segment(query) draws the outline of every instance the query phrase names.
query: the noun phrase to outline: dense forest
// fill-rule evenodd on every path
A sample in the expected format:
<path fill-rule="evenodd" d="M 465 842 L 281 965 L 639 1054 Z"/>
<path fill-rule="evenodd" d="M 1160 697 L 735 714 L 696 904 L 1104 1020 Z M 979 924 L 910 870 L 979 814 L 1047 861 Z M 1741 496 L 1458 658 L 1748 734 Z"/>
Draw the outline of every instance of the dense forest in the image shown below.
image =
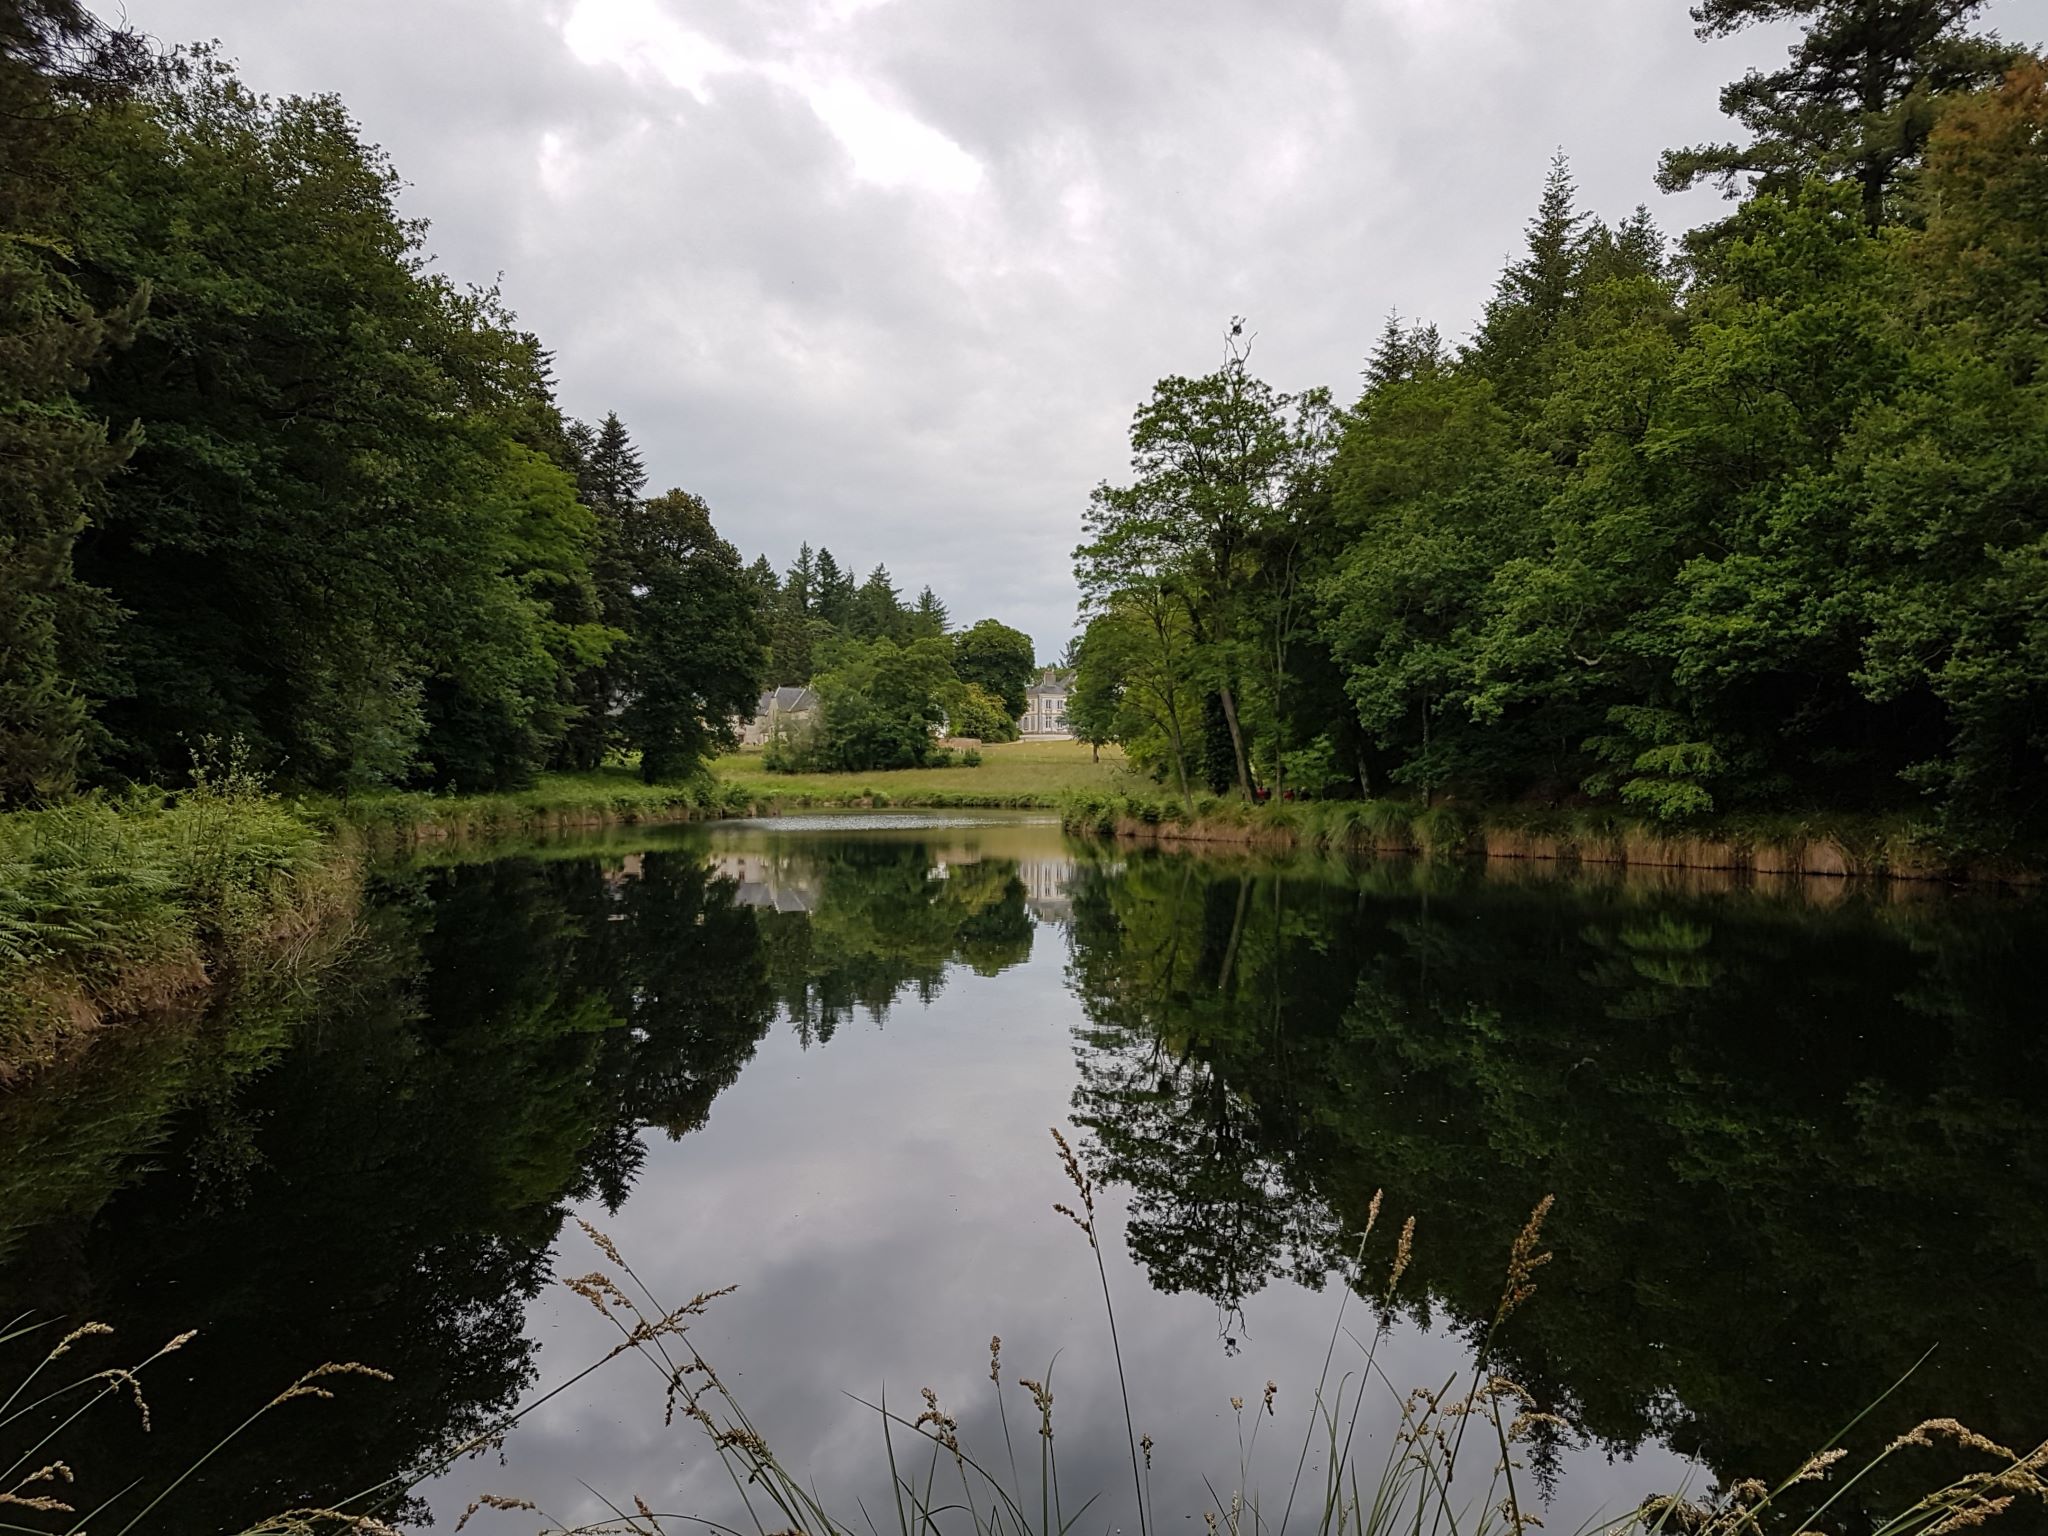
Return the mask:
<path fill-rule="evenodd" d="M 680 490 L 643 500 L 637 462 L 615 417 L 596 429 L 565 419 L 554 400 L 548 353 L 490 290 L 462 290 L 429 270 L 421 224 L 398 214 L 396 173 L 333 98 L 258 98 L 207 50 L 158 55 L 94 22 L 73 0 L 17 0 L 0 9 L 0 500 L 0 803 L 49 802 L 83 783 L 175 782 L 206 743 L 242 742 L 258 765 L 292 783 L 343 790 L 394 781 L 474 789 L 520 785 L 548 765 L 591 766 L 615 746 L 637 751 L 650 779 L 690 770 L 754 698 L 765 647 L 745 569 L 700 500 Z"/>
<path fill-rule="evenodd" d="M 616 414 L 593 426 L 567 418 L 556 404 L 549 354 L 492 290 L 461 289 L 430 270 L 423 223 L 399 215 L 397 174 L 334 98 L 259 98 L 206 49 L 159 55 L 65 0 L 0 3 L 0 806 L 56 802 L 83 786 L 179 782 L 196 756 L 239 742 L 256 766 L 284 783 L 338 791 L 401 783 L 465 790 L 519 788 L 547 768 L 587 769 L 626 752 L 650 780 L 685 777 L 730 739 L 765 681 L 809 681 L 813 664 L 845 664 L 849 643 L 910 646 L 947 635 L 947 609 L 929 589 L 906 607 L 880 567 L 859 586 L 822 550 L 778 582 L 764 560 L 749 572 L 700 499 L 680 489 L 648 497 L 642 458 Z M 972 644 L 948 642 L 945 685 L 955 711 L 1006 695 L 1014 668 L 976 671 Z"/>
<path fill-rule="evenodd" d="M 1658 179 L 1670 191 L 1713 180 L 1738 199 L 1729 214 L 1672 246 L 1642 209 L 1613 226 L 1581 210 L 1562 155 L 1470 341 L 1452 347 L 1434 326 L 1389 318 L 1348 408 L 1323 388 L 1288 395 L 1258 378 L 1245 322 L 1233 322 L 1214 373 L 1161 380 L 1131 426 L 1132 478 L 1095 492 L 1077 565 L 1088 620 L 1071 717 L 1086 736 L 1117 741 L 1176 792 L 1357 794 L 1615 804 L 1664 819 L 1753 810 L 1866 809 L 1921 815 L 1955 837 L 2038 836 L 2048 824 L 2048 76 L 2040 57 L 1970 28 L 1983 0 L 1704 0 L 1693 12 L 1703 38 L 1788 19 L 1805 27 L 1783 70 L 1751 73 L 1722 94 L 1750 141 L 1667 153 Z"/>

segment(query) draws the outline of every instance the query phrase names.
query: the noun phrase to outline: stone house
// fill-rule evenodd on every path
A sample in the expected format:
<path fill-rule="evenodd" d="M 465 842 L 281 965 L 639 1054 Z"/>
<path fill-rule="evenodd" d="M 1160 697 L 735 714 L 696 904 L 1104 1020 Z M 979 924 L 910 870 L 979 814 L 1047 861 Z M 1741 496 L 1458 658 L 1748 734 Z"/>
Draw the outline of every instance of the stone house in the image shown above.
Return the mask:
<path fill-rule="evenodd" d="M 741 746 L 762 747 L 769 741 L 779 727 L 808 730 L 816 723 L 820 700 L 811 688 L 786 685 L 761 693 L 754 718 L 742 724 L 740 734 Z"/>
<path fill-rule="evenodd" d="M 1068 699 L 1074 675 L 1071 670 L 1054 667 L 1041 668 L 1039 678 L 1026 688 L 1026 709 L 1019 721 L 1020 735 L 1027 739 L 1050 740 L 1074 740 L 1066 718 Z"/>

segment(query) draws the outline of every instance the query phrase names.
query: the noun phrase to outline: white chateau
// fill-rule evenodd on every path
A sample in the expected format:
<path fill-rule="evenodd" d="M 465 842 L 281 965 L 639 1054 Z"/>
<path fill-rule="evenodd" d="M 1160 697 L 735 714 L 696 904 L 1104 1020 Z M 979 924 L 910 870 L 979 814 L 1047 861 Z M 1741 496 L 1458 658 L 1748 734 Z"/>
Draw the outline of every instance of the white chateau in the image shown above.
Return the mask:
<path fill-rule="evenodd" d="M 1041 669 L 1039 678 L 1026 689 L 1026 710 L 1019 722 L 1020 735 L 1027 739 L 1050 740 L 1074 740 L 1067 722 L 1068 698 L 1074 675 L 1072 671 L 1050 666 Z"/>

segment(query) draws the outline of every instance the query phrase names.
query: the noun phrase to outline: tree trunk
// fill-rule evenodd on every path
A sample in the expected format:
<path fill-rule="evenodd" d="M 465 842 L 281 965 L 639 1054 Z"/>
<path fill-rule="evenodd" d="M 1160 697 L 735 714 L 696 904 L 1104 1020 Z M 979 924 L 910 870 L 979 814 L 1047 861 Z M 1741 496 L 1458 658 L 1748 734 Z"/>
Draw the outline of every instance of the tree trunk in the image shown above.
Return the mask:
<path fill-rule="evenodd" d="M 1227 683 L 1220 687 L 1218 696 L 1224 712 L 1233 747 L 1234 767 L 1240 792 L 1248 802 L 1252 799 L 1252 787 L 1247 754 L 1237 712 L 1233 690 Z"/>
<path fill-rule="evenodd" d="M 1177 786 L 1184 805 L 1192 809 L 1192 799 L 1188 784 L 1183 737 L 1178 720 L 1177 711 L 1169 700 L 1167 707 L 1167 721 L 1170 744 L 1172 749 Z"/>

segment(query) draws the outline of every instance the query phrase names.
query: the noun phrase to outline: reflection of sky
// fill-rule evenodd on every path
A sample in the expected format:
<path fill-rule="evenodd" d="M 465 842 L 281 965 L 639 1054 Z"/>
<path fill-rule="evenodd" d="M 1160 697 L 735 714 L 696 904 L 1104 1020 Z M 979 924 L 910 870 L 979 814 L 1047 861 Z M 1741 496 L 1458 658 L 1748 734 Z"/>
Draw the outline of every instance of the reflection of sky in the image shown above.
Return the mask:
<path fill-rule="evenodd" d="M 928 1008 L 906 998 L 880 1029 L 864 1023 L 809 1051 L 780 1023 L 701 1130 L 676 1143 L 655 1132 L 633 1195 L 617 1215 L 585 1209 L 665 1300 L 736 1282 L 692 1333 L 786 1462 L 859 1525 L 858 1496 L 887 1528 L 885 1453 L 874 1417 L 845 1394 L 880 1394 L 914 1414 L 918 1388 L 929 1384 L 961 1419 L 963 1443 L 985 1459 L 1001 1457 L 987 1368 L 988 1336 L 1003 1335 L 1006 1383 L 1037 1374 L 1056 1352 L 1055 1425 L 1068 1508 L 1099 1489 L 1105 1500 L 1080 1528 L 1130 1527 L 1128 1454 L 1096 1276 L 1083 1237 L 1049 1206 L 1069 1197 L 1046 1128 L 1066 1124 L 1077 1073 L 1069 1031 L 1081 1015 L 1063 980 L 1063 945 L 1041 930 L 1031 960 L 991 979 L 959 969 Z M 1227 1499 L 1239 1480 L 1231 1395 L 1247 1399 L 1246 1427 L 1267 1378 L 1278 1381 L 1280 1417 L 1262 1432 L 1252 1479 L 1271 1509 L 1284 1500 L 1338 1299 L 1279 1281 L 1249 1301 L 1240 1353 L 1225 1357 L 1214 1306 L 1198 1295 L 1156 1296 L 1125 1253 L 1117 1190 L 1103 1198 L 1110 1270 L 1138 1431 L 1158 1442 L 1153 1487 L 1162 1530 L 1201 1531 L 1205 1474 Z M 629 1508 L 636 1493 L 657 1509 L 731 1517 L 732 1485 L 694 1426 L 662 1427 L 662 1380 L 644 1362 L 623 1358 L 546 1406 L 512 1436 L 504 1458 L 463 1462 L 427 1491 L 444 1530 L 479 1492 L 535 1499 L 556 1520 L 598 1520 L 608 1512 L 581 1482 Z M 1662 1450 L 1645 1450 L 1631 1466 L 1611 1467 L 1598 1455 L 1570 1457 L 1548 1528 L 1569 1531 L 1602 1507 L 1611 1514 L 1685 1478 L 1684 1463 Z M 609 1348 L 616 1336 L 584 1301 L 552 1289 L 529 1312 L 545 1390 Z M 1403 1324 L 1379 1353 L 1394 1383 L 1439 1385 L 1467 1362 L 1462 1341 Z M 1029 1397 L 1006 1384 L 1011 1426 L 1034 1498 L 1037 1446 Z M 557 1249 L 562 1274 L 607 1267 L 572 1225 Z M 1392 1395 L 1383 1392 L 1361 1475 L 1370 1480 L 1385 1453 Z M 530 1514 L 475 1517 L 470 1529 L 528 1529 Z"/>

